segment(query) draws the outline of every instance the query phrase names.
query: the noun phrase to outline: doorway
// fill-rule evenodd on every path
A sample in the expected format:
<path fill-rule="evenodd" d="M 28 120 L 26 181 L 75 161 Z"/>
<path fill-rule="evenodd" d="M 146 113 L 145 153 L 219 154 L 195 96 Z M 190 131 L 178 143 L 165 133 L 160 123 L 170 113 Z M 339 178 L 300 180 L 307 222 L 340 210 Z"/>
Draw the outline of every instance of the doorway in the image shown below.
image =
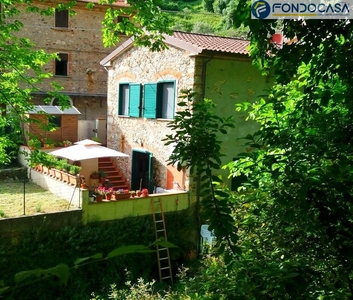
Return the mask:
<path fill-rule="evenodd" d="M 137 190 L 145 188 L 149 189 L 149 193 L 153 193 L 152 170 L 153 172 L 152 163 L 153 155 L 151 152 L 140 150 L 132 150 L 132 159 L 131 182 L 131 190 Z"/>

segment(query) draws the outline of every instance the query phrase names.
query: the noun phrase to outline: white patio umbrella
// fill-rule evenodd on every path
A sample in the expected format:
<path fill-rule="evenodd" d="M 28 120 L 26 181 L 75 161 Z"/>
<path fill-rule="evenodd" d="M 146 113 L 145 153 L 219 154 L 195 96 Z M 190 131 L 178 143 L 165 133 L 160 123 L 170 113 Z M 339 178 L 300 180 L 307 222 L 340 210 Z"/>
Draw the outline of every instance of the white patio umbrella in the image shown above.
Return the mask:
<path fill-rule="evenodd" d="M 90 159 L 102 157 L 128 157 L 129 155 L 100 145 L 100 143 L 88 139 L 86 140 L 80 141 L 71 146 L 52 151 L 50 154 L 60 157 L 75 161 L 85 160 Z"/>

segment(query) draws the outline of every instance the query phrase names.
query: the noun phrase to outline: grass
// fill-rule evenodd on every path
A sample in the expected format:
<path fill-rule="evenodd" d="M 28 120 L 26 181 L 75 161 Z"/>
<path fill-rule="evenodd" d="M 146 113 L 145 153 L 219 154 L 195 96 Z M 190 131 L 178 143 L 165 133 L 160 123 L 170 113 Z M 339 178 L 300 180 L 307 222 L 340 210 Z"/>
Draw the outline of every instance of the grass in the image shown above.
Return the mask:
<path fill-rule="evenodd" d="M 25 215 L 33 215 L 37 213 L 47 213 L 67 210 L 68 204 L 67 200 L 58 198 L 58 196 L 53 194 L 37 185 L 31 182 L 27 182 L 25 187 L 26 193 L 24 198 L 24 186 L 23 182 L 5 181 L 0 181 L 0 218 L 12 217 L 16 217 L 24 215 L 24 201 L 25 199 Z M 70 208 L 74 208 L 72 205 Z"/>

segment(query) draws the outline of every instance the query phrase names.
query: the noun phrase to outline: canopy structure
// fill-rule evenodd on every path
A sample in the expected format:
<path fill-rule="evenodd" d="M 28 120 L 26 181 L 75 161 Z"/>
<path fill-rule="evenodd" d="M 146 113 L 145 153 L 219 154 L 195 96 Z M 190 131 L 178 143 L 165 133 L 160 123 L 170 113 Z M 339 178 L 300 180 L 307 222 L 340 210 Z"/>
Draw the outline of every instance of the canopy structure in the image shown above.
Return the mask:
<path fill-rule="evenodd" d="M 100 145 L 100 143 L 91 140 L 85 139 L 87 140 L 80 141 L 71 146 L 62 148 L 49 153 L 53 155 L 75 161 L 85 160 L 90 159 L 102 157 L 128 157 L 129 155 Z"/>

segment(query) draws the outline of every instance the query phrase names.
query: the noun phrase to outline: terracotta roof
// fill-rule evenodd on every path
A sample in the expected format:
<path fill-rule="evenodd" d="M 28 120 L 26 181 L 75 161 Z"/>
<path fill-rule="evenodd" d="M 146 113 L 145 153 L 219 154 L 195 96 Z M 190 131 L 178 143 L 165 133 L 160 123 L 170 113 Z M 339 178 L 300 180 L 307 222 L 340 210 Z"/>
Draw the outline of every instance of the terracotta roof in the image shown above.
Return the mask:
<path fill-rule="evenodd" d="M 203 50 L 241 54 L 247 55 L 250 52 L 246 49 L 249 45 L 249 41 L 241 39 L 226 37 L 217 36 L 201 34 L 192 33 L 177 31 L 173 31 L 172 37 L 191 44 Z"/>
<path fill-rule="evenodd" d="M 164 35 L 165 40 L 164 42 L 168 45 L 174 46 L 189 52 L 190 55 L 198 55 L 205 51 L 212 51 L 220 53 L 225 53 L 245 55 L 249 54 L 247 47 L 249 46 L 250 42 L 246 40 L 234 38 L 217 36 L 184 32 L 178 31 L 174 31 L 172 35 Z M 111 62 L 113 60 L 126 50 L 133 46 L 133 38 L 130 38 L 121 44 L 112 52 L 102 60 L 101 60 L 100 64 L 104 66 L 108 66 Z"/>

